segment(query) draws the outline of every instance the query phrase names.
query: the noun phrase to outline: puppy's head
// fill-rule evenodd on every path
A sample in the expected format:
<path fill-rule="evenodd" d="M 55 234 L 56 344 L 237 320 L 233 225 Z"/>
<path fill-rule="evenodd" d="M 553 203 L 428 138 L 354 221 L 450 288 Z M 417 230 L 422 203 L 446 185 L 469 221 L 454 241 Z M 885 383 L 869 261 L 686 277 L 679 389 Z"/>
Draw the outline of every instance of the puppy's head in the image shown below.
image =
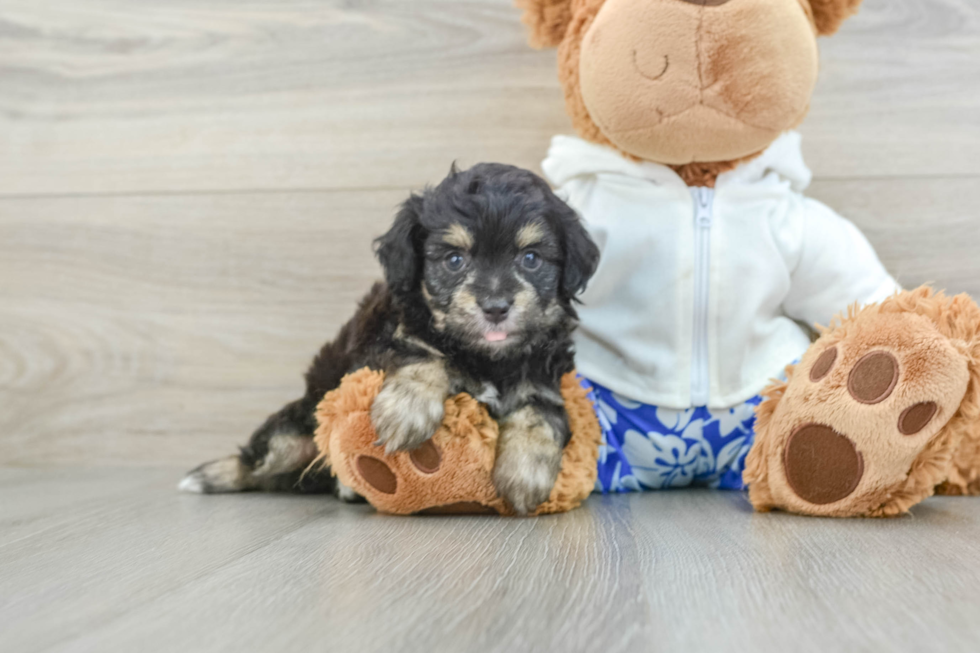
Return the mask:
<path fill-rule="evenodd" d="M 500 164 L 481 164 L 461 173 L 454 168 L 445 181 L 404 203 L 390 231 L 377 240 L 377 249 L 391 292 L 405 304 L 424 305 L 431 317 L 431 328 L 467 348 L 498 358 L 549 336 L 576 315 L 571 304 L 596 269 L 599 253 L 574 211 L 554 195 L 545 182 L 529 171 Z"/>

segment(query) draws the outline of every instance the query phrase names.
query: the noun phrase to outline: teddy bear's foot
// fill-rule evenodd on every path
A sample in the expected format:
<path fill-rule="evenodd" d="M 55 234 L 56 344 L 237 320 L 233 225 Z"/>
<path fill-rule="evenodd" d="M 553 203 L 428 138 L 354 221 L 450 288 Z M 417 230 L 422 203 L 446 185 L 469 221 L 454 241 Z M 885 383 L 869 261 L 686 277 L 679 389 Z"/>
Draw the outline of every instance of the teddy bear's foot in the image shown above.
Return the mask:
<path fill-rule="evenodd" d="M 498 427 L 481 404 L 468 395 L 461 394 L 444 401 L 444 419 L 433 437 L 414 449 L 389 454 L 377 441 L 370 413 L 372 402 L 382 387 L 383 373 L 363 369 L 346 376 L 339 389 L 327 394 L 317 409 L 318 428 L 314 439 L 321 453 L 319 463 L 329 465 L 341 484 L 363 497 L 381 511 L 397 514 L 515 514 L 514 508 L 499 496 L 493 481 L 493 473 L 499 436 Z M 573 372 L 563 378 L 561 387 L 573 436 L 561 456 L 561 469 L 549 496 L 546 492 L 532 514 L 563 512 L 578 506 L 593 489 L 597 472 L 596 463 L 601 432 L 586 389 L 582 387 Z"/>
<path fill-rule="evenodd" d="M 971 352 L 976 342 L 951 337 L 950 328 L 950 304 L 970 302 L 961 312 L 974 321 L 973 336 L 980 325 L 980 314 L 969 299 L 949 299 L 922 289 L 913 293 L 902 293 L 881 304 L 867 307 L 826 332 L 804 356 L 787 383 L 773 386 L 766 393 L 770 398 L 759 407 L 756 442 L 747 461 L 745 480 L 750 486 L 750 498 L 758 510 L 777 508 L 805 514 L 831 516 L 890 516 L 900 514 L 934 492 L 935 486 L 949 478 L 966 433 L 975 429 L 976 419 L 962 414 L 968 387 L 975 396 L 976 360 Z"/>
<path fill-rule="evenodd" d="M 368 449 L 358 452 L 353 452 L 351 473 L 356 474 L 358 486 L 380 510 L 395 514 L 498 514 L 503 508 L 482 468 L 473 466 L 481 456 L 479 451 L 464 451 L 459 447 L 468 443 L 453 442 L 446 438 L 439 438 L 439 444 L 430 439 L 414 450 L 397 454 L 384 454 L 383 450 Z M 457 475 L 459 469 L 469 469 L 474 473 L 466 476 Z"/>
<path fill-rule="evenodd" d="M 955 496 L 980 496 L 980 417 L 972 422 L 972 427 L 966 430 L 960 444 L 954 452 L 951 467 L 947 479 L 936 488 L 936 494 Z"/>
<path fill-rule="evenodd" d="M 432 437 L 411 450 L 388 453 L 383 445 L 378 443 L 371 417 L 372 402 L 382 387 L 383 377 L 381 373 L 363 369 L 344 379 L 343 390 L 329 394 L 317 410 L 321 425 L 316 434 L 316 441 L 342 486 L 364 497 L 381 511 L 397 514 L 409 514 L 421 512 L 472 513 L 496 513 L 503 507 L 493 486 L 491 477 L 497 433 L 496 426 L 479 403 L 464 394 L 445 400 L 444 419 Z"/>

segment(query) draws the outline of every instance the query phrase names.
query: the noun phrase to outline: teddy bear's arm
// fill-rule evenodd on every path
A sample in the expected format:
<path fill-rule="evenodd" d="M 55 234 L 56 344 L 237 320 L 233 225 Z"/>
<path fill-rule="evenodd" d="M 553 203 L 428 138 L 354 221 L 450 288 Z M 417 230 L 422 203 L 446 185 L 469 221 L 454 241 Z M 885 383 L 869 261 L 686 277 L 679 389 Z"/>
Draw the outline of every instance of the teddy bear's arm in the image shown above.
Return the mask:
<path fill-rule="evenodd" d="M 818 324 L 827 325 L 834 316 L 856 302 L 861 305 L 877 302 L 902 289 L 885 269 L 868 240 L 854 225 L 820 202 L 807 198 L 803 200 L 802 225 L 797 259 L 791 271 L 791 288 L 782 306 L 787 315 L 810 325 Z"/>

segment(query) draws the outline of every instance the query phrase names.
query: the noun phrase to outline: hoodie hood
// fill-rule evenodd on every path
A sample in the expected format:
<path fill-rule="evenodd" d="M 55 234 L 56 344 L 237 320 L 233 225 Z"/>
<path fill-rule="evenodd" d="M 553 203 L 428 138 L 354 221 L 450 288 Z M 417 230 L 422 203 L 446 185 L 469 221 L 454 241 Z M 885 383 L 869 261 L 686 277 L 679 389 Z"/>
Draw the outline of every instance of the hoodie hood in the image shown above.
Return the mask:
<path fill-rule="evenodd" d="M 687 187 L 683 180 L 669 167 L 661 164 L 629 159 L 613 148 L 589 142 L 574 136 L 559 135 L 553 138 L 547 157 L 542 164 L 543 171 L 553 186 L 560 187 L 575 177 L 603 174 L 618 174 L 644 179 L 667 186 Z M 765 181 L 788 182 L 794 191 L 801 192 L 807 188 L 812 178 L 812 174 L 803 160 L 801 149 L 801 135 L 797 132 L 791 131 L 783 134 L 759 156 L 718 177 L 718 186 L 756 184 Z"/>

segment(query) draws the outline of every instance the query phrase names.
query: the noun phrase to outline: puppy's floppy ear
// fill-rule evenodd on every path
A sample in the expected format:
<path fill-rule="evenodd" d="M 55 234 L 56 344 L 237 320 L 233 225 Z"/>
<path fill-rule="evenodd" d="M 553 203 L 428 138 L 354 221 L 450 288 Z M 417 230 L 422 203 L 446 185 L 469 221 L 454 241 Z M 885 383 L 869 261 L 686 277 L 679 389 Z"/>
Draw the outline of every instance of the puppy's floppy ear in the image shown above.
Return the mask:
<path fill-rule="evenodd" d="M 413 291 L 420 281 L 422 262 L 419 252 L 423 230 L 420 219 L 424 203 L 423 196 L 413 194 L 409 199 L 402 204 L 389 231 L 374 241 L 376 255 L 383 266 L 386 282 L 394 294 L 403 294 Z"/>
<path fill-rule="evenodd" d="M 857 12 L 862 0 L 809 0 L 818 34 L 825 36 L 832 35 L 838 30 L 845 20 Z"/>
<path fill-rule="evenodd" d="M 555 47 L 561 43 L 572 19 L 572 0 L 515 0 L 516 6 L 523 10 L 522 22 L 529 28 L 529 44 L 535 48 Z"/>
<path fill-rule="evenodd" d="M 565 259 L 562 275 L 562 293 L 565 299 L 571 300 L 584 290 L 589 280 L 595 272 L 598 264 L 600 253 L 598 248 L 585 228 L 580 218 L 570 206 L 549 191 L 549 200 L 553 206 L 552 211 L 561 226 L 562 241 Z"/>

